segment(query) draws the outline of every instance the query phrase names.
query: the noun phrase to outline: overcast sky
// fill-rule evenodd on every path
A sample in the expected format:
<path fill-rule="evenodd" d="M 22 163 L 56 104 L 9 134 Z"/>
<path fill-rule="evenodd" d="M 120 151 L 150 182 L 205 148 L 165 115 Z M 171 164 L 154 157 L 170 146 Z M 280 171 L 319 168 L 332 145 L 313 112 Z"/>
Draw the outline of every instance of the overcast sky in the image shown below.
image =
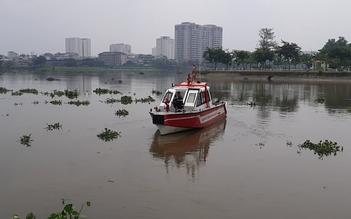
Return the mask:
<path fill-rule="evenodd" d="M 121 43 L 130 44 L 133 53 L 151 54 L 151 49 L 156 46 L 156 39 L 162 36 L 169 36 L 174 39 L 174 26 L 183 22 L 193 22 L 200 25 L 213 24 L 223 28 L 223 49 L 254 51 L 259 40 L 258 33 L 261 28 L 274 28 L 277 43 L 283 40 L 296 43 L 304 50 L 308 51 L 321 49 L 328 39 L 344 36 L 347 40 L 351 41 L 351 0 L 346 0 L 0 0 L 0 54 L 7 55 L 7 51 L 14 51 L 20 54 L 29 54 L 33 52 L 38 55 L 48 52 L 52 53 L 65 52 L 65 38 L 72 37 L 91 38 L 92 55 L 109 50 L 109 44 Z"/>

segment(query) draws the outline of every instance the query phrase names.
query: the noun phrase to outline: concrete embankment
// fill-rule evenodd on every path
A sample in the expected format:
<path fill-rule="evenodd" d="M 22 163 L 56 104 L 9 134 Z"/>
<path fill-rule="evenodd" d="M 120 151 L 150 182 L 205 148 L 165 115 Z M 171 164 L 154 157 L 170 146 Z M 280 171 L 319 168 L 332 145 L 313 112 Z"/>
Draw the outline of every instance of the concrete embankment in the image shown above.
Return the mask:
<path fill-rule="evenodd" d="M 264 79 L 273 78 L 275 80 L 280 78 L 281 79 L 286 78 L 284 79 L 290 78 L 323 79 L 351 79 L 351 72 L 330 72 L 318 71 L 320 72 L 312 71 L 268 71 L 270 70 L 264 71 L 251 71 L 219 70 L 212 70 L 208 71 L 203 71 L 199 72 L 201 75 L 211 77 L 211 76 L 226 77 L 234 77 L 251 78 L 251 77 Z"/>

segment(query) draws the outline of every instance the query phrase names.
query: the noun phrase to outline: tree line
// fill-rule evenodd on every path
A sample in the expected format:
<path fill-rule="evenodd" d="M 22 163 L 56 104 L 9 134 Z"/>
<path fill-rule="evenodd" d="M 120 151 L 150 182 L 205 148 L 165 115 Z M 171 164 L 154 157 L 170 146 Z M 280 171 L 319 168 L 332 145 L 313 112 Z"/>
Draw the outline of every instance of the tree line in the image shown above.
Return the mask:
<path fill-rule="evenodd" d="M 290 72 L 292 65 L 303 65 L 305 69 L 313 69 L 320 68 L 320 66 L 315 66 L 316 63 L 323 63 L 330 68 L 341 70 L 350 70 L 351 62 L 351 45 L 344 37 L 340 36 L 338 40 L 333 39 L 329 39 L 321 49 L 315 52 L 307 53 L 303 53 L 297 43 L 281 40 L 279 45 L 275 40 L 275 36 L 272 28 L 261 28 L 258 33 L 259 37 L 258 46 L 253 52 L 242 50 L 237 50 L 229 51 L 228 49 L 224 50 L 221 48 L 207 48 L 203 53 L 203 58 L 211 64 L 215 70 L 220 62 L 225 65 L 228 70 L 229 66 L 234 65 L 244 70 L 249 69 L 254 65 L 261 70 L 268 68 L 277 67 L 282 67 L 287 66 Z"/>

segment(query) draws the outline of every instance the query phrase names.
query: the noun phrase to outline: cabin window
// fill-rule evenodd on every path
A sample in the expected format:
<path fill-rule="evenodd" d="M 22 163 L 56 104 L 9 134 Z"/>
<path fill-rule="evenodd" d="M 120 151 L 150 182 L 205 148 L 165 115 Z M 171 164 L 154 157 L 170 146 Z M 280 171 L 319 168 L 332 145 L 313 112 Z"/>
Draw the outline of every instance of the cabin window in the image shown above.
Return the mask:
<path fill-rule="evenodd" d="M 187 100 L 186 104 L 187 103 L 194 103 L 196 99 L 195 100 L 196 96 L 196 93 L 189 93 Z"/>
<path fill-rule="evenodd" d="M 164 97 L 162 101 L 163 103 L 168 99 L 170 101 L 173 95 L 173 93 L 169 91 L 164 95 Z"/>

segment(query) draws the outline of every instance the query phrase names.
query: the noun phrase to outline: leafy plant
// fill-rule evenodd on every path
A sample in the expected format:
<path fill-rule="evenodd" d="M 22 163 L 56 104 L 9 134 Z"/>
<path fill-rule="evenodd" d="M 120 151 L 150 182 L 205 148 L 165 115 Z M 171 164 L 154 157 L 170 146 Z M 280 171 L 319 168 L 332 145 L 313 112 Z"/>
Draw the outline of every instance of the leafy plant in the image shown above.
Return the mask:
<path fill-rule="evenodd" d="M 122 110 L 118 109 L 115 113 L 116 116 L 120 117 L 121 116 L 125 117 L 125 116 L 129 115 L 129 112 L 127 110 L 123 109 Z"/>
<path fill-rule="evenodd" d="M 78 219 L 82 217 L 84 217 L 81 213 L 83 209 L 84 205 L 85 205 L 89 207 L 91 206 L 91 203 L 88 201 L 82 205 L 79 211 L 76 211 L 74 206 L 72 205 L 74 204 L 65 204 L 65 202 L 63 198 L 62 203 L 64 206 L 65 205 L 64 207 L 62 211 L 58 213 L 53 213 L 47 218 L 50 219 Z M 32 212 L 27 214 L 26 219 L 36 219 L 36 217 Z M 16 214 L 14 214 L 12 218 L 13 219 L 20 219 L 20 217 Z"/>
<path fill-rule="evenodd" d="M 86 106 L 90 104 L 90 102 L 88 101 L 82 101 L 78 100 L 76 101 L 69 101 L 68 104 L 73 105 L 79 106 L 82 105 Z"/>
<path fill-rule="evenodd" d="M 116 90 L 111 90 L 103 88 L 99 88 L 101 87 L 97 88 L 94 90 L 92 91 L 95 93 L 99 95 L 104 94 L 122 94 L 120 91 Z"/>
<path fill-rule="evenodd" d="M 317 144 L 313 143 L 308 140 L 307 140 L 302 144 L 298 145 L 298 146 L 301 151 L 301 148 L 309 149 L 315 152 L 313 153 L 319 155 L 319 159 L 322 159 L 323 156 L 328 156 L 332 154 L 335 156 L 337 155 L 337 152 L 342 151 L 343 151 L 343 147 L 337 145 L 337 142 L 333 142 L 328 140 L 326 140 L 323 142 L 322 140 L 318 143 Z"/>
<path fill-rule="evenodd" d="M 125 105 L 130 104 L 132 103 L 132 99 L 131 96 L 122 96 L 121 99 L 121 103 Z"/>
<path fill-rule="evenodd" d="M 10 91 L 12 90 L 9 90 L 4 87 L 0 87 L 0 94 L 5 94 Z"/>
<path fill-rule="evenodd" d="M 38 94 L 38 90 L 34 89 L 26 88 L 28 89 L 20 89 L 19 92 L 24 93 L 31 93 L 37 95 Z"/>
<path fill-rule="evenodd" d="M 162 92 L 157 90 L 154 90 L 153 88 L 152 93 L 152 94 L 156 94 L 158 96 L 162 94 Z"/>
<path fill-rule="evenodd" d="M 56 129 L 57 130 L 62 129 L 62 123 L 61 125 L 58 121 L 58 123 L 51 124 L 47 124 L 47 127 L 44 129 L 48 130 L 52 130 Z"/>
<path fill-rule="evenodd" d="M 318 97 L 315 101 L 322 104 L 323 103 L 325 102 L 325 98 L 321 97 Z"/>
<path fill-rule="evenodd" d="M 62 101 L 60 100 L 53 100 L 55 101 L 50 101 L 51 104 L 56 105 L 62 105 Z"/>
<path fill-rule="evenodd" d="M 77 90 L 72 91 L 68 90 L 64 90 L 65 96 L 69 98 L 69 99 L 73 99 L 78 97 L 79 94 Z"/>
<path fill-rule="evenodd" d="M 50 77 L 45 80 L 50 81 L 60 81 L 60 79 L 57 79 L 55 78 Z"/>
<path fill-rule="evenodd" d="M 137 103 L 139 102 L 144 103 L 148 103 L 153 102 L 156 100 L 150 96 L 149 96 L 146 98 L 135 99 L 136 104 Z"/>
<path fill-rule="evenodd" d="M 120 136 L 120 132 L 118 132 L 111 130 L 107 128 L 105 128 L 104 131 L 97 135 L 97 137 L 98 137 L 103 140 L 106 141 L 111 141 L 119 137 Z"/>
<path fill-rule="evenodd" d="M 20 136 L 20 142 L 22 145 L 26 145 L 28 147 L 32 146 L 31 145 L 32 140 L 33 141 L 31 138 L 31 134 L 27 135 L 23 135 L 21 138 Z"/>

